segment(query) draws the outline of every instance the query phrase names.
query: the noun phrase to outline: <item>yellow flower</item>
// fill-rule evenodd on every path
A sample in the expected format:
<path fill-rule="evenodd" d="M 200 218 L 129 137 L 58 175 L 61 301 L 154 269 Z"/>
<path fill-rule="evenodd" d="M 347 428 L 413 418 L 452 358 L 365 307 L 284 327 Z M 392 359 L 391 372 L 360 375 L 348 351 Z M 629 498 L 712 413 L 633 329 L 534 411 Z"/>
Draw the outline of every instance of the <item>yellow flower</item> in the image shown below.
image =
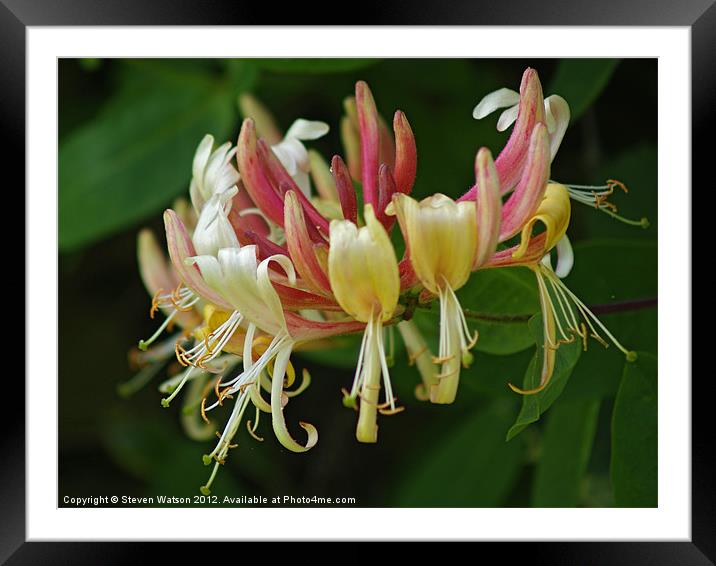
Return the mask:
<path fill-rule="evenodd" d="M 356 397 L 360 397 L 359 417 L 356 434 L 357 439 L 362 442 L 377 442 L 377 412 L 390 414 L 401 410 L 396 408 L 388 371 L 383 340 L 383 322 L 391 319 L 397 306 L 400 288 L 398 265 L 394 250 L 387 233 L 376 217 L 371 204 L 366 204 L 364 214 L 366 225 L 359 228 L 350 220 L 333 220 L 330 225 L 330 247 L 328 257 L 328 269 L 331 288 L 336 299 L 344 311 L 354 318 L 366 324 L 353 385 L 348 400 L 354 404 Z M 378 403 L 381 375 L 385 384 L 386 400 L 382 405 Z"/>
<path fill-rule="evenodd" d="M 461 363 L 467 364 L 470 357 L 468 350 L 475 344 L 478 335 L 471 336 L 461 307 L 454 292 L 467 282 L 473 267 L 478 247 L 478 232 L 476 206 L 474 201 L 456 202 L 444 195 L 438 193 L 419 202 L 405 194 L 396 194 L 386 212 L 396 215 L 406 242 L 411 263 L 417 277 L 426 289 L 440 298 L 440 337 L 439 356 L 434 361 L 442 364 L 441 372 L 436 376 L 439 382 L 431 387 L 430 398 L 433 403 L 452 403 L 456 396 Z"/>
<path fill-rule="evenodd" d="M 571 216 L 571 209 L 568 189 L 563 185 L 555 183 L 549 183 L 546 188 L 543 199 L 533 217 L 522 227 L 520 245 L 511 256 L 517 260 L 526 254 L 531 239 L 534 226 L 538 221 L 544 225 L 545 230 L 543 255 L 553 248 L 565 235 Z"/>

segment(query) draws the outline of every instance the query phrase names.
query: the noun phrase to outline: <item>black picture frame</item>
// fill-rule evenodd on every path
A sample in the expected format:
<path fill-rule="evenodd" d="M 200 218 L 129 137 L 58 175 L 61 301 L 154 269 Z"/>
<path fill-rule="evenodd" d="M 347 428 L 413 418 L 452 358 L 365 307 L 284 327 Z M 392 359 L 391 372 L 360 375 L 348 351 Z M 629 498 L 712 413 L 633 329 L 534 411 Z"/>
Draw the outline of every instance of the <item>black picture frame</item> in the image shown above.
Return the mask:
<path fill-rule="evenodd" d="M 511 0 L 487 3 L 465 0 L 447 2 L 429 1 L 412 2 L 384 1 L 377 5 L 361 4 L 352 24 L 435 25 L 689 26 L 691 30 L 692 80 L 692 184 L 713 191 L 709 169 L 714 109 L 716 94 L 716 7 L 713 0 L 645 0 L 621 1 L 563 0 L 546 3 Z M 25 43 L 27 26 L 102 25 L 176 25 L 317 24 L 299 9 L 287 7 L 277 16 L 269 7 L 263 8 L 244 2 L 180 1 L 164 0 L 138 1 L 60 0 L 0 0 L 0 56 L 2 60 L 2 134 L 5 139 L 5 162 L 15 187 L 24 186 L 24 164 L 25 115 Z M 692 537 L 690 542 L 672 542 L 498 543 L 501 560 L 511 562 L 524 557 L 537 564 L 715 564 L 716 558 L 716 472 L 711 455 L 713 448 L 708 374 L 701 374 L 692 383 Z M 5 423 L 1 437 L 3 460 L 0 466 L 0 561 L 9 564 L 66 563 L 70 564 L 125 563 L 146 557 L 153 543 L 25 543 L 25 443 L 24 384 L 13 368 L 6 368 L 5 384 L 6 406 L 20 407 L 14 415 L 4 411 Z M 311 2 L 311 14 L 323 13 L 335 19 L 329 24 L 346 25 L 333 5 Z M 170 559 L 170 548 L 161 548 L 164 559 Z M 691 374 L 668 378 L 688 380 Z M 34 354 L 26 343 L 26 356 Z M 25 296 L 25 302 L 41 299 Z M 182 546 L 172 548 L 185 552 Z"/>

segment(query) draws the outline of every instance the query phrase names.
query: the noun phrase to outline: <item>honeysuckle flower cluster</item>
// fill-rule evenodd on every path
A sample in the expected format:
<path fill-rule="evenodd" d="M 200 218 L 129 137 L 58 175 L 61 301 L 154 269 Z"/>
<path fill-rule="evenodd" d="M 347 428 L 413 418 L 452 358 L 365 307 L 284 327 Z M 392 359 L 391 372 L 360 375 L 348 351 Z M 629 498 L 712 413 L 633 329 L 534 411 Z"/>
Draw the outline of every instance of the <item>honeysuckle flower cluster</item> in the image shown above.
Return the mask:
<path fill-rule="evenodd" d="M 139 363 L 161 362 L 173 354 L 183 370 L 160 386 L 166 407 L 187 387 L 186 414 L 198 414 L 203 421 L 186 426 L 194 438 L 205 438 L 215 432 L 219 439 L 203 460 L 214 468 L 202 491 L 206 494 L 235 441 L 246 411 L 252 408 L 254 417 L 245 421 L 250 435 L 256 438 L 261 413 L 269 414 L 274 432 L 281 445 L 294 452 L 308 451 L 319 439 L 314 425 L 300 422 L 307 435 L 302 442 L 293 438 L 285 422 L 284 406 L 311 383 L 305 369 L 298 386 L 291 356 L 297 349 L 323 347 L 334 336 L 362 332 L 353 382 L 344 386 L 344 404 L 357 410 L 356 439 L 361 442 L 377 442 L 379 417 L 401 412 L 391 381 L 386 329 L 396 327 L 422 379 L 416 396 L 437 404 L 451 404 L 457 396 L 462 368 L 470 366 L 478 334 L 472 330 L 456 294 L 480 270 L 524 266 L 534 271 L 542 310 L 544 347 L 540 385 L 529 391 L 510 385 L 519 394 L 533 394 L 548 386 L 561 343 L 593 338 L 606 345 L 602 334 L 627 355 L 632 355 L 562 282 L 575 260 L 566 234 L 571 214 L 570 197 L 615 215 L 617 211 L 605 200 L 620 183 L 611 180 L 603 187 L 570 186 L 550 180 L 550 169 L 570 120 L 569 105 L 556 94 L 545 99 L 536 70 L 526 69 L 518 93 L 504 88 L 482 98 L 472 114 L 478 120 L 505 106 L 497 129 L 513 128 L 508 142 L 496 158 L 484 147 L 476 151 L 474 185 L 457 200 L 438 192 L 419 201 L 411 196 L 417 169 L 417 144 L 407 117 L 399 110 L 393 114 L 392 129 L 380 114 L 367 83 L 357 82 L 354 97 L 346 99 L 340 131 L 347 159 L 335 154 L 329 163 L 303 144 L 327 134 L 328 124 L 298 118 L 283 136 L 261 102 L 245 94 L 240 101 L 245 118 L 235 147 L 229 142 L 217 147 L 209 134 L 198 145 L 193 163 L 189 202 L 179 201 L 164 214 L 169 261 L 150 231 L 139 233 L 139 264 L 144 283 L 152 295 L 151 317 L 161 312 L 165 319 L 153 337 L 140 342 Z M 433 355 L 409 315 L 409 304 L 427 305 L 435 300 L 440 312 L 438 354 Z M 208 415 L 227 402 L 232 407 L 227 422 L 216 432 Z M 393 231 L 399 230 L 407 250 L 399 259 L 390 239 Z M 175 328 L 179 331 L 160 342 L 162 331 Z M 557 264 L 553 270 L 550 255 L 556 248 Z"/>

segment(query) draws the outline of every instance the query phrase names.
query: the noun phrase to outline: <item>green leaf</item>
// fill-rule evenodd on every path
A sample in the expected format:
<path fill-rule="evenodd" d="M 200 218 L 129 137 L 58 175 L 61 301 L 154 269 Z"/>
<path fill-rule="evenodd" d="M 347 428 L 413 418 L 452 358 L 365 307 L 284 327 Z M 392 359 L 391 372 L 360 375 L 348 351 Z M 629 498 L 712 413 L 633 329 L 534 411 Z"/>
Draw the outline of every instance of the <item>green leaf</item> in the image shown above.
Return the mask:
<path fill-rule="evenodd" d="M 537 467 L 532 496 L 532 506 L 537 507 L 573 507 L 578 505 L 581 485 L 591 452 L 596 428 L 600 401 L 589 400 L 587 401 L 561 402 L 550 411 L 542 440 L 542 450 Z"/>
<path fill-rule="evenodd" d="M 59 245 L 62 250 L 75 249 L 131 225 L 170 204 L 171 199 L 187 187 L 190 177 L 192 156 L 198 143 L 207 132 L 213 134 L 219 143 L 228 138 L 234 125 L 234 93 L 210 74 L 191 67 L 166 67 L 134 64 L 124 70 L 131 78 L 125 86 L 94 120 L 68 135 L 59 149 Z"/>
<path fill-rule="evenodd" d="M 561 345 L 557 350 L 554 370 L 550 382 L 545 389 L 535 394 L 522 396 L 522 406 L 515 422 L 509 430 L 507 436 L 508 442 L 529 425 L 537 421 L 541 416 L 561 394 L 581 353 L 581 343 L 575 340 L 571 343 Z M 537 351 L 530 364 L 525 375 L 523 389 L 532 389 L 539 385 L 541 375 L 543 352 L 542 326 L 541 315 L 537 315 L 530 319 L 529 325 L 538 345 Z"/>
<path fill-rule="evenodd" d="M 406 472 L 398 485 L 394 505 L 416 507 L 420 506 L 447 507 L 492 507 L 500 504 L 516 480 L 522 462 L 523 448 L 521 443 L 504 443 L 501 431 L 510 423 L 512 402 L 499 401 L 482 408 L 477 409 L 459 425 L 453 433 L 442 438 L 434 445 L 425 446 L 422 456 L 419 460 L 405 467 Z"/>
<path fill-rule="evenodd" d="M 616 398 L 612 423 L 612 445 L 611 474 L 615 497 L 616 505 L 620 507 L 656 507 L 658 503 L 658 469 L 657 454 L 658 450 L 657 433 L 658 418 L 657 409 L 658 402 L 657 387 L 657 357 L 640 351 L 636 362 L 626 362 L 621 385 Z"/>
<path fill-rule="evenodd" d="M 266 58 L 252 60 L 259 68 L 273 72 L 280 73 L 295 73 L 318 74 L 347 72 L 370 66 L 380 61 L 380 59 L 374 58 L 353 58 L 349 59 L 339 58 Z"/>
<path fill-rule="evenodd" d="M 622 352 L 612 346 L 605 349 L 599 344 L 592 342 L 587 351 L 581 353 L 579 362 L 575 367 L 562 395 L 562 401 L 573 401 L 597 400 L 615 397 L 620 383 L 625 358 Z M 639 313 L 638 327 L 650 325 L 649 314 Z M 619 326 L 612 324 L 608 328 L 615 331 Z"/>
<path fill-rule="evenodd" d="M 568 287 L 587 304 L 603 303 L 656 296 L 658 290 L 657 267 L 657 243 L 653 241 L 618 239 L 603 239 L 574 243 L 575 263 L 570 275 L 564 280 Z"/>
<path fill-rule="evenodd" d="M 597 98 L 607 85 L 619 61 L 615 59 L 591 59 L 575 58 L 575 59 L 561 59 L 554 76 L 545 94 L 557 94 L 563 97 L 570 105 L 571 115 L 571 121 L 575 122 L 581 115 Z"/>
<path fill-rule="evenodd" d="M 472 274 L 470 280 L 456 293 L 463 309 L 486 315 L 526 315 L 530 316 L 539 311 L 539 297 L 534 274 L 528 269 L 520 267 L 482 270 Z M 480 333 L 475 349 L 483 352 L 502 355 L 514 353 L 526 349 L 535 343 L 526 320 L 521 322 L 505 322 L 481 320 L 468 318 L 468 326 Z"/>

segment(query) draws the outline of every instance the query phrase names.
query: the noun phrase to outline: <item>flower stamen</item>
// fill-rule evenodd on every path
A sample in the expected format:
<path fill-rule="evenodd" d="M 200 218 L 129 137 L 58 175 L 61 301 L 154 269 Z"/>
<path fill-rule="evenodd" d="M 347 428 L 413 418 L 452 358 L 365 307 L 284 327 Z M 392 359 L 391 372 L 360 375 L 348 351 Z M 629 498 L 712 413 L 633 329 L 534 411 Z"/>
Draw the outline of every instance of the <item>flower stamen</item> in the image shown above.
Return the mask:
<path fill-rule="evenodd" d="M 176 353 L 179 363 L 185 366 L 189 365 L 203 369 L 208 370 L 206 364 L 215 358 L 223 349 L 239 327 L 244 318 L 238 311 L 234 311 L 224 323 L 208 334 L 188 351 L 177 343 L 176 348 Z"/>
<path fill-rule="evenodd" d="M 554 318 L 559 336 L 555 343 L 549 336 L 545 336 L 545 343 L 556 349 L 562 343 L 570 343 L 574 341 L 576 336 L 581 338 L 584 351 L 586 351 L 589 337 L 593 338 L 603 346 L 608 347 L 608 343 L 600 334 L 597 327 L 604 333 L 614 345 L 628 357 L 633 356 L 633 352 L 626 349 L 608 330 L 583 302 L 559 279 L 551 268 L 542 262 L 535 269 L 540 293 L 549 307 Z M 552 295 L 556 298 L 560 308 L 556 308 Z M 548 291 L 545 280 L 549 282 L 552 293 Z M 575 308 L 581 320 L 576 317 Z"/>
<path fill-rule="evenodd" d="M 626 224 L 646 228 L 650 225 L 646 217 L 636 220 L 628 219 L 617 214 L 618 208 L 613 204 L 607 200 L 614 192 L 617 188 L 621 190 L 625 193 L 629 192 L 625 184 L 620 181 L 613 179 L 608 179 L 604 185 L 587 185 L 565 184 L 568 190 L 570 198 L 586 205 L 591 206 Z"/>

